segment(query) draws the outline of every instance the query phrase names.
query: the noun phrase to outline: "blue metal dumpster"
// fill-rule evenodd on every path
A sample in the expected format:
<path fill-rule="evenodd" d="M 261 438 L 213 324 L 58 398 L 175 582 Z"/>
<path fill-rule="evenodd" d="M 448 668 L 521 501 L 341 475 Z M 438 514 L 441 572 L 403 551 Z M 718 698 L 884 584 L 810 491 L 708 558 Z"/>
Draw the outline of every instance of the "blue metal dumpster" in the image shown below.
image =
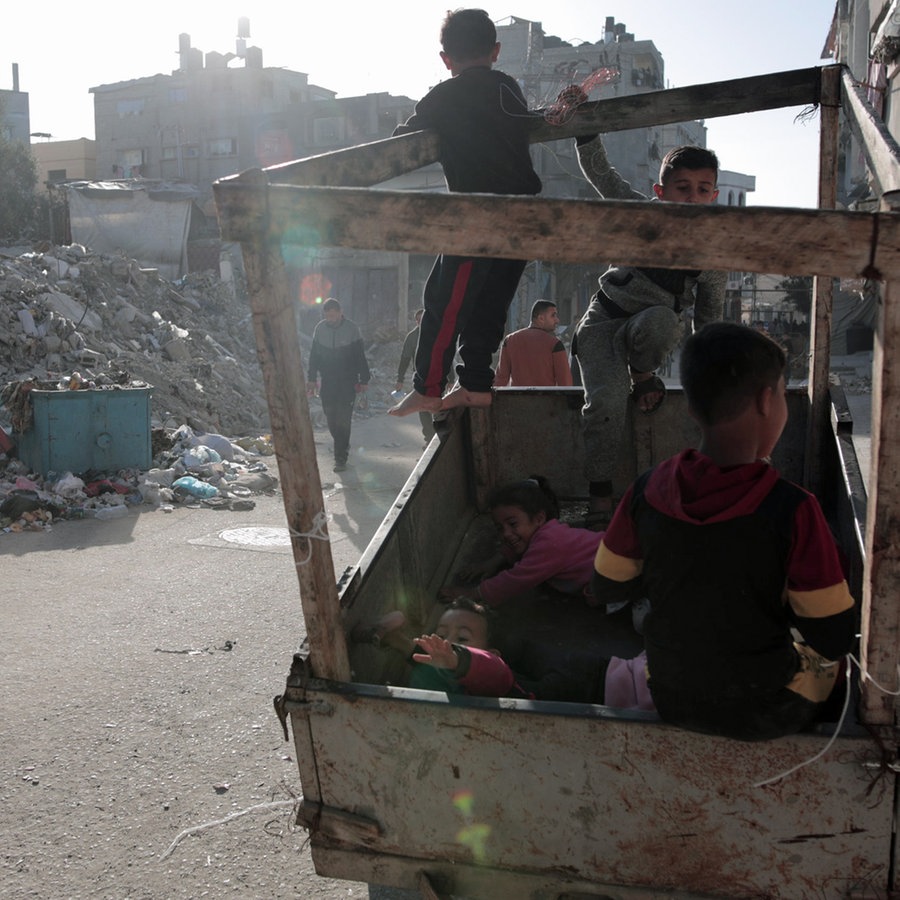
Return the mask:
<path fill-rule="evenodd" d="M 148 469 L 151 461 L 150 402 L 152 386 L 68 390 L 31 390 L 30 396 L 33 407 L 33 422 L 31 427 L 16 436 L 19 458 L 34 472 L 46 476 L 49 472 L 81 474 L 88 471 L 105 472 L 128 468 Z"/>

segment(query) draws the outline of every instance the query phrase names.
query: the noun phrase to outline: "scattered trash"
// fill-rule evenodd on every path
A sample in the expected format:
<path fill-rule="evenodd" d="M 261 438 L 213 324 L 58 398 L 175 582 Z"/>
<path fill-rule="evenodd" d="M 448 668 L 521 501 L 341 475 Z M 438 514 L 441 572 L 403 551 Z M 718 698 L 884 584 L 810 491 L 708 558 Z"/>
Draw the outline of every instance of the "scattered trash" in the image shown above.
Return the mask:
<path fill-rule="evenodd" d="M 189 273 L 173 283 L 121 255 L 98 254 L 80 245 L 0 249 L 0 429 L 0 534 L 50 530 L 59 521 L 127 516 L 133 507 L 170 513 L 181 505 L 238 512 L 255 509 L 254 495 L 274 493 L 278 486 L 269 416 L 248 302 L 240 281 L 224 281 L 213 271 Z M 36 428 L 32 391 L 66 391 L 65 401 L 82 404 L 89 391 L 115 391 L 134 385 L 152 386 L 150 467 L 141 460 L 120 471 L 69 471 L 71 462 L 48 461 L 55 472 L 33 473 L 27 447 L 19 447 L 16 437 Z M 384 326 L 365 349 L 374 378 L 353 415 L 361 418 L 384 412 L 395 403 L 392 396 L 404 332 Z M 309 410 L 316 430 L 327 428 L 319 399 L 312 399 Z M 188 475 L 196 481 L 190 491 L 173 485 Z M 116 431 L 91 436 L 102 442 L 118 438 Z M 300 338 L 308 347 L 309 336 L 301 330 Z"/>
<path fill-rule="evenodd" d="M 219 492 L 215 486 L 190 475 L 185 475 L 172 482 L 172 489 L 184 491 L 193 496 L 201 498 L 209 498 L 217 496 Z"/>
<path fill-rule="evenodd" d="M 156 452 L 149 470 L 123 469 L 113 473 L 85 472 L 80 474 L 48 472 L 44 480 L 29 470 L 25 463 L 13 456 L 7 459 L 5 473 L 0 469 L 0 532 L 49 531 L 55 521 L 93 518 L 109 520 L 128 516 L 131 508 L 145 506 L 171 513 L 178 504 L 239 512 L 255 509 L 254 495 L 274 493 L 278 482 L 255 450 L 248 450 L 222 436 L 209 433 L 198 435 L 187 425 L 173 429 L 155 429 L 153 439 Z M 266 448 L 268 439 L 264 437 L 247 445 Z M 198 440 L 210 440 L 214 448 Z"/>

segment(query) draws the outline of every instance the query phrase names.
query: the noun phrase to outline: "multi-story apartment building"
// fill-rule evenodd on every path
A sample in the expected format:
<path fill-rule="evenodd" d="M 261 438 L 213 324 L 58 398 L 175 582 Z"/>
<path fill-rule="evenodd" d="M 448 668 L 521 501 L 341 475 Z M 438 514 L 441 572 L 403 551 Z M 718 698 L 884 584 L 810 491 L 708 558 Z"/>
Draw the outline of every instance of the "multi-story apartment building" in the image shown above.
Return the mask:
<path fill-rule="evenodd" d="M 900 0 L 842 0 L 837 4 L 822 56 L 847 66 L 854 79 L 865 91 L 870 102 L 895 140 L 900 139 Z M 844 205 L 851 205 L 870 196 L 867 165 L 859 144 L 846 121 L 842 126 L 839 168 L 838 201 Z"/>
<path fill-rule="evenodd" d="M 217 251 L 212 183 L 219 178 L 390 136 L 394 128 L 411 114 L 414 101 L 382 92 L 338 99 L 334 91 L 309 83 L 306 73 L 263 66 L 262 51 L 239 37 L 235 53 L 204 52 L 192 46 L 189 34 L 179 37 L 179 68 L 167 75 L 162 74 L 93 87 L 97 149 L 96 176 L 103 180 L 136 178 L 193 184 L 199 191 L 197 206 L 206 216 L 205 224 L 192 217 L 192 240 L 188 255 L 204 266 L 216 257 L 202 252 L 204 239 L 213 255 Z M 406 326 L 405 258 L 397 254 L 356 254 L 324 249 L 287 262 L 298 297 L 311 321 L 318 319 L 317 303 L 331 294 L 342 298 L 350 314 L 369 332 L 384 325 L 402 329 Z"/>
<path fill-rule="evenodd" d="M 253 167 L 262 167 L 387 136 L 411 112 L 413 101 L 380 93 L 338 100 L 334 92 L 310 83 L 306 74 L 285 69 L 263 67 L 262 51 L 254 47 L 245 48 L 242 65 L 230 66 L 237 54 L 205 53 L 191 46 L 189 35 L 180 35 L 179 68 L 168 75 L 158 75 L 90 88 L 94 96 L 98 175 L 105 179 L 139 177 L 188 182 L 198 186 L 203 210 L 212 214 L 212 183 L 219 178 Z"/>

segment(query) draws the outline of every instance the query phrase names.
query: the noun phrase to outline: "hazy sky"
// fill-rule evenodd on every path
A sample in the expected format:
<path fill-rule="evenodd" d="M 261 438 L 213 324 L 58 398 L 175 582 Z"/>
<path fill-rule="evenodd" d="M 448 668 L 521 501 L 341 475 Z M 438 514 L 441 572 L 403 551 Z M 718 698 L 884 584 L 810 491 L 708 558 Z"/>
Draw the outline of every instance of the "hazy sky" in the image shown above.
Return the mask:
<path fill-rule="evenodd" d="M 0 88 L 12 89 L 12 63 L 19 64 L 19 89 L 30 94 L 31 131 L 51 133 L 55 140 L 94 136 L 92 87 L 172 71 L 178 67 L 178 35 L 185 32 L 200 51 L 233 52 L 239 16 L 250 19 L 250 44 L 262 48 L 264 65 L 308 73 L 310 82 L 347 96 L 384 91 L 417 99 L 431 86 L 448 75 L 438 56 L 438 28 L 448 8 L 457 8 L 446 0 L 286 3 L 282 0 L 163 0 L 131 6 L 85 0 L 62 15 L 36 14 L 28 4 L 6 5 L 3 14 L 4 38 L 0 58 Z M 652 40 L 664 58 L 667 86 L 675 87 L 829 64 L 820 58 L 835 7 L 834 0 L 691 0 L 679 4 L 668 0 L 560 0 L 501 0 L 501 4 L 479 2 L 497 22 L 512 15 L 542 23 L 545 32 L 574 43 L 601 39 L 606 16 L 613 16 L 640 40 Z M 708 145 L 718 153 L 723 168 L 757 176 L 757 190 L 747 198 L 750 205 L 816 206 L 819 116 L 805 124 L 794 122 L 799 108 L 708 120 Z"/>

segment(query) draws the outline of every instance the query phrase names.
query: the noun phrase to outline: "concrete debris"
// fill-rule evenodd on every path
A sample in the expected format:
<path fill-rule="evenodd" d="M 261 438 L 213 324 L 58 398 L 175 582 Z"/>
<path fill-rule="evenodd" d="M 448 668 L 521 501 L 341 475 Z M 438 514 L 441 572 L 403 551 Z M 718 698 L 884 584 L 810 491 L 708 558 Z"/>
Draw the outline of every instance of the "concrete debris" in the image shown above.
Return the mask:
<path fill-rule="evenodd" d="M 224 282 L 212 272 L 192 273 L 172 283 L 125 257 L 95 253 L 81 245 L 0 248 L 0 467 L 0 529 L 7 532 L 48 529 L 61 518 L 110 517 L 127 513 L 129 506 L 146 503 L 166 510 L 179 503 L 233 510 L 253 508 L 252 494 L 275 490 L 277 483 L 262 458 L 269 457 L 274 466 L 267 407 L 248 302 L 233 282 Z M 80 381 L 91 387 L 140 384 L 151 385 L 152 467 L 149 471 L 125 470 L 115 473 L 50 473 L 41 480 L 8 450 L 15 431 L 24 428 L 22 404 L 15 402 L 19 387 L 77 387 Z M 384 328 L 366 351 L 373 376 L 368 394 L 360 394 L 355 414 L 358 418 L 385 412 L 395 401 L 390 397 L 404 335 Z M 326 430 L 320 402 L 313 398 L 309 407 L 315 429 Z M 186 475 L 211 487 L 189 491 L 174 484 Z M 310 337 L 300 334 L 303 351 L 308 350 Z"/>
<path fill-rule="evenodd" d="M 189 274 L 173 284 L 139 267 L 135 260 L 95 254 L 80 245 L 0 252 L 0 383 L 33 379 L 55 383 L 75 369 L 93 381 L 120 374 L 112 379 L 122 384 L 121 375 L 153 385 L 152 410 L 159 423 L 187 424 L 198 429 L 238 435 L 268 430 L 268 417 L 248 305 L 236 295 L 234 287 L 209 272 Z"/>
<path fill-rule="evenodd" d="M 0 248 L 0 384 L 30 379 L 56 383 L 76 370 L 97 383 L 144 382 L 153 386 L 152 405 L 154 424 L 175 427 L 184 423 L 197 430 L 236 435 L 263 433 L 269 429 L 269 419 L 248 302 L 232 282 L 221 281 L 212 271 L 192 273 L 175 282 L 166 281 L 153 270 L 141 269 L 136 260 L 94 253 L 79 244 L 31 249 Z M 382 411 L 395 402 L 389 397 L 404 335 L 391 328 L 379 329 L 375 342 L 366 349 L 374 379 L 367 399 L 373 411 Z M 304 352 L 309 348 L 309 336 L 300 335 Z"/>

